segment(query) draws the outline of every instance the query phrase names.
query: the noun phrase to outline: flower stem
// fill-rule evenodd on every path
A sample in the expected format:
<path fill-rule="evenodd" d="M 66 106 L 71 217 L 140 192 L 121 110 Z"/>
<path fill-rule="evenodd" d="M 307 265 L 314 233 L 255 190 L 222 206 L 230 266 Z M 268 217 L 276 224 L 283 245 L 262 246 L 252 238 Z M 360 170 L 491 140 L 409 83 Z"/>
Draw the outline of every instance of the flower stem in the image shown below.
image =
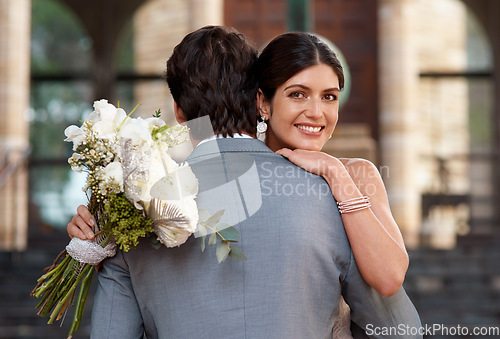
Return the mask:
<path fill-rule="evenodd" d="M 42 301 L 43 302 L 50 293 L 46 293 L 47 292 L 52 290 L 61 278 L 65 271 L 71 260 L 71 258 L 68 254 L 63 261 L 58 265 L 42 277 L 38 279 L 38 283 L 34 290 L 31 292 L 31 296 L 40 297 L 44 292 L 46 295 Z M 46 279 L 50 277 L 47 281 Z"/>
<path fill-rule="evenodd" d="M 36 281 L 41 282 L 45 280 L 50 277 L 59 272 L 64 268 L 65 268 L 71 258 L 71 257 L 67 255 L 63 261 L 58 265 L 56 267 L 52 269 L 42 276 Z"/>
<path fill-rule="evenodd" d="M 64 285 L 61 294 L 62 298 L 60 298 L 58 302 L 49 319 L 48 324 L 52 323 L 60 312 L 63 306 L 66 305 L 68 300 L 74 293 L 78 284 L 83 277 L 84 274 L 89 266 L 92 267 L 91 265 L 86 264 L 83 269 L 76 278 L 72 277 L 70 278 L 69 283 Z M 67 286 L 70 286 L 69 290 L 68 290 Z"/>
<path fill-rule="evenodd" d="M 72 324 L 70 330 L 68 334 L 68 338 L 71 338 L 75 331 L 79 328 L 83 315 L 83 313 L 91 283 L 93 275 L 95 270 L 94 267 L 89 267 L 89 268 L 81 284 L 76 304 L 76 307 L 74 315 Z"/>

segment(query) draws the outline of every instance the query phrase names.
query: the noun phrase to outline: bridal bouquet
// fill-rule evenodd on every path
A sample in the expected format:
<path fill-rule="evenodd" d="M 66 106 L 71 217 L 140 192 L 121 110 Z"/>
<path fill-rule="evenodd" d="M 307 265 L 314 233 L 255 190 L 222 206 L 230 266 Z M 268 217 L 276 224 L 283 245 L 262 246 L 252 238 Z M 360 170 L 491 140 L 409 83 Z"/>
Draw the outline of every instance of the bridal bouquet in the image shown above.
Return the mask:
<path fill-rule="evenodd" d="M 173 247 L 182 245 L 194 231 L 201 230 L 203 247 L 208 229 L 212 234 L 208 245 L 215 245 L 218 238 L 216 254 L 220 263 L 230 254 L 237 259 L 246 259 L 240 249 L 229 248 L 229 242 L 237 241 L 239 234 L 233 227 L 217 231 L 216 226 L 224 210 L 210 217 L 202 210 L 200 219 L 195 199 L 198 192 L 198 181 L 187 164 L 178 165 L 167 153 L 168 149 L 186 140 L 187 127 L 181 126 L 169 127 L 159 116 L 159 110 L 151 119 L 131 118 L 124 110 L 103 100 L 94 102 L 94 110 L 80 127 L 73 125 L 65 129 L 66 141 L 73 143 L 73 154 L 68 161 L 74 171 L 87 173 L 87 181 L 83 189 L 89 196 L 89 209 L 96 219 L 94 240 L 73 239 L 39 280 L 31 295 L 41 299 L 37 306 L 40 316 L 49 316 L 49 324 L 64 317 L 70 305 L 76 303 L 73 321 L 68 335 L 69 339 L 80 325 L 95 266 L 107 257 L 115 255 L 117 246 L 124 251 L 132 250 L 142 237 L 149 237 L 154 247 L 162 246 Z"/>

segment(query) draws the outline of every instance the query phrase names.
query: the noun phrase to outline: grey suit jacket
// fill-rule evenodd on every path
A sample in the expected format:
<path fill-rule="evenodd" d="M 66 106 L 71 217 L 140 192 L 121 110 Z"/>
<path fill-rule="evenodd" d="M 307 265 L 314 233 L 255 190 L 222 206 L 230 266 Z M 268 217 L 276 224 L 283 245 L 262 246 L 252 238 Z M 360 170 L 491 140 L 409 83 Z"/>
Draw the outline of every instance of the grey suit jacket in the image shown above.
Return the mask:
<path fill-rule="evenodd" d="M 422 337 L 405 334 L 417 331 L 421 324 L 416 311 L 403 289 L 391 298 L 382 297 L 365 282 L 358 271 L 335 201 L 327 184 L 321 177 L 306 172 L 270 150 L 260 141 L 252 139 L 222 139 L 199 144 L 188 160 L 200 183 L 200 192 L 197 199 L 199 208 L 207 209 L 211 214 L 225 208 L 223 221 L 235 226 L 242 233 L 238 245 L 249 259 L 243 262 L 229 259 L 218 265 L 213 246 L 201 252 L 199 240 L 192 236 L 181 247 L 153 249 L 147 240 L 141 242 L 137 248 L 126 253 L 119 251 L 115 257 L 107 259 L 100 270 L 92 318 L 92 338 L 141 338 L 144 334 L 149 338 L 332 338 L 332 326 L 338 314 L 339 297 L 342 293 L 352 310 L 352 320 L 374 337 L 388 337 L 376 335 L 391 328 L 396 338 Z"/>

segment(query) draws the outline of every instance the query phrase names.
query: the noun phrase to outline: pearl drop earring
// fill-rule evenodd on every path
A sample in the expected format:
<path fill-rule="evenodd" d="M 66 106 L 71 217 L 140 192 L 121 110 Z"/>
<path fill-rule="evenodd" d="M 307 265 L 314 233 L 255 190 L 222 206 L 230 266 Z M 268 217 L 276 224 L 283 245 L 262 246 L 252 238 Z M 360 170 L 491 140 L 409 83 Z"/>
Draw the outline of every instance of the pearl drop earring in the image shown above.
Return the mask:
<path fill-rule="evenodd" d="M 265 116 L 261 116 L 257 125 L 257 137 L 258 139 L 263 141 L 265 138 L 265 132 L 267 131 L 268 125 L 267 125 Z"/>

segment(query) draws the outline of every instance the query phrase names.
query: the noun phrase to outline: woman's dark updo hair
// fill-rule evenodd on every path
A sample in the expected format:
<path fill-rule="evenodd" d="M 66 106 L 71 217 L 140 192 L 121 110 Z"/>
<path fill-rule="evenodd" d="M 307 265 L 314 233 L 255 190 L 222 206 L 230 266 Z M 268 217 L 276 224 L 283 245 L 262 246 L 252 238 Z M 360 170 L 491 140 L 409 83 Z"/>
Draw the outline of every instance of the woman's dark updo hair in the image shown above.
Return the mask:
<path fill-rule="evenodd" d="M 344 76 L 343 69 L 335 53 L 323 42 L 317 37 L 311 33 L 299 32 L 292 32 L 282 34 L 274 38 L 265 48 L 260 55 L 256 65 L 256 71 L 259 87 L 267 100 L 271 101 L 274 97 L 277 88 L 299 72 L 311 66 L 317 65 L 322 63 L 331 67 L 338 77 L 340 89 L 344 88 Z"/>
<path fill-rule="evenodd" d="M 166 79 L 173 98 L 183 111 L 187 121 L 209 115 L 215 134 L 222 134 L 224 137 L 243 132 L 255 134 L 256 128 L 256 108 L 257 82 L 253 68 L 256 61 L 258 52 L 247 40 L 244 35 L 233 29 L 220 26 L 206 26 L 188 34 L 174 50 L 172 55 L 167 62 Z"/>

